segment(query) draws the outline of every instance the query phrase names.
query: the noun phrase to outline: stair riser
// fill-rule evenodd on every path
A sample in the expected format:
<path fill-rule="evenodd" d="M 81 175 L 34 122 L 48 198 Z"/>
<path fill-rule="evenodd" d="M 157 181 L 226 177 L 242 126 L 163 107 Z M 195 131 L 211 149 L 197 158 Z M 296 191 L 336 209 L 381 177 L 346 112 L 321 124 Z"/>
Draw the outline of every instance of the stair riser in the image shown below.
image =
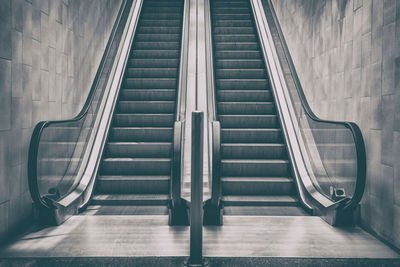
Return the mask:
<path fill-rule="evenodd" d="M 215 35 L 216 34 L 255 34 L 254 29 L 253 27 L 249 27 L 239 26 L 235 27 L 229 26 L 231 27 L 214 27 L 213 31 Z"/>
<path fill-rule="evenodd" d="M 215 8 L 222 7 L 226 7 L 228 4 L 231 7 L 249 7 L 249 3 L 247 1 L 239 2 L 228 1 L 224 2 L 214 2 L 213 7 Z"/>
<path fill-rule="evenodd" d="M 163 26 L 170 26 L 175 27 L 180 26 L 182 25 L 182 21 L 180 19 L 172 20 L 160 20 L 150 19 L 144 20 L 144 19 L 139 21 L 139 27 L 142 26 L 156 26 L 154 27 Z"/>
<path fill-rule="evenodd" d="M 111 132 L 110 135 L 109 140 L 117 142 L 117 141 L 124 142 L 162 142 L 171 142 L 173 138 L 173 129 L 116 129 L 111 128 Z"/>
<path fill-rule="evenodd" d="M 175 20 L 182 20 L 182 18 L 183 14 L 181 13 L 158 13 L 144 13 L 141 15 L 141 19 L 150 20 L 166 20 L 170 19 Z"/>
<path fill-rule="evenodd" d="M 248 7 L 231 7 L 233 6 L 225 7 L 218 7 L 214 6 L 213 9 L 213 13 L 215 17 L 215 15 L 224 14 L 249 14 L 251 11 L 252 10 Z"/>
<path fill-rule="evenodd" d="M 123 180 L 117 181 L 113 180 L 111 181 L 98 179 L 96 186 L 96 193 L 101 194 L 168 194 L 169 190 L 169 181 L 164 179 L 165 180 L 130 180 L 132 181 L 127 180 Z"/>
<path fill-rule="evenodd" d="M 179 50 L 180 48 L 180 43 L 178 42 L 134 42 L 136 43 L 134 45 L 136 49 L 140 49 L 157 50 Z"/>
<path fill-rule="evenodd" d="M 129 62 L 128 66 L 132 68 L 178 68 L 179 66 L 179 60 L 177 59 L 130 59 Z"/>
<path fill-rule="evenodd" d="M 145 161 L 123 160 L 118 161 L 103 161 L 102 165 L 101 174 L 106 175 L 170 175 L 171 169 L 171 161 L 161 161 L 163 162 L 155 161 Z"/>
<path fill-rule="evenodd" d="M 217 69 L 221 68 L 226 69 L 251 69 L 264 68 L 264 64 L 262 60 L 216 60 L 215 63 L 215 68 Z"/>
<path fill-rule="evenodd" d="M 258 59 L 262 56 L 261 55 L 258 51 L 216 51 L 215 53 L 215 57 L 217 60 L 220 59 Z"/>
<path fill-rule="evenodd" d="M 177 85 L 176 79 L 172 78 L 160 78 L 156 79 L 148 78 L 126 78 L 125 81 L 124 85 L 126 89 L 130 89 L 134 88 L 143 89 L 149 88 L 150 89 L 175 89 Z"/>
<path fill-rule="evenodd" d="M 106 146 L 105 157 L 110 158 L 129 158 L 127 157 L 136 158 L 167 158 L 172 156 L 172 144 L 164 144 L 160 143 L 152 144 L 134 144 L 124 143 L 118 144 L 112 143 L 108 143 Z"/>
<path fill-rule="evenodd" d="M 213 15 L 214 20 L 247 20 L 252 18 L 250 14 L 217 14 Z"/>
<path fill-rule="evenodd" d="M 257 40 L 257 39 L 256 35 L 241 35 L 235 34 L 227 35 L 217 34 L 219 35 L 214 35 L 213 40 L 216 42 L 256 42 Z"/>
<path fill-rule="evenodd" d="M 181 35 L 179 34 L 145 34 L 141 33 L 140 35 L 139 33 L 135 35 L 135 41 L 144 42 L 156 42 L 154 41 L 161 42 L 179 42 L 181 38 Z"/>
<path fill-rule="evenodd" d="M 153 58 L 162 59 L 175 58 L 179 58 L 180 55 L 178 50 L 136 50 L 131 53 L 131 58 L 136 59 L 134 58 L 140 59 L 138 58 L 144 59 Z"/>
<path fill-rule="evenodd" d="M 254 90 L 265 90 L 269 89 L 269 85 L 267 80 L 258 80 L 260 79 L 254 80 L 256 79 L 250 80 L 243 80 L 239 79 L 235 80 L 227 79 L 216 79 L 216 85 L 219 91 L 220 90 L 237 90 L 235 89 L 242 90 L 247 90 L 245 89 Z"/>
<path fill-rule="evenodd" d="M 228 103 L 220 103 L 217 105 L 218 109 L 218 114 L 224 115 L 229 114 L 253 114 L 272 115 L 276 114 L 276 112 L 274 104 L 272 103 L 264 102 L 266 103 L 256 103 L 258 104 L 252 103 L 248 104 L 234 103 L 236 104 Z"/>
<path fill-rule="evenodd" d="M 283 142 L 283 138 L 281 130 L 271 131 L 250 131 L 242 130 L 244 131 L 221 130 L 221 138 L 222 142 L 243 143 L 279 143 Z"/>
<path fill-rule="evenodd" d="M 183 6 L 182 4 L 179 6 L 175 4 L 176 5 L 170 6 L 162 6 L 158 5 L 156 6 L 150 5 L 149 7 L 146 3 L 146 5 L 144 5 L 142 10 L 143 14 L 154 12 L 155 10 L 163 15 L 167 14 L 166 13 L 170 15 L 181 14 L 183 13 Z M 170 14 L 171 13 L 173 14 Z"/>
<path fill-rule="evenodd" d="M 175 102 L 172 101 L 168 102 L 147 102 L 125 101 L 120 101 L 118 105 L 118 113 L 130 114 L 135 113 L 159 114 L 160 113 L 174 113 L 175 107 Z"/>
<path fill-rule="evenodd" d="M 185 4 L 184 3 L 183 1 L 145 1 L 144 4 L 145 7 L 153 8 L 166 7 L 181 7 Z"/>
<path fill-rule="evenodd" d="M 231 181 L 227 182 L 223 181 L 222 186 L 223 195 L 295 195 L 295 190 L 293 182 L 256 182 L 252 181 L 240 182 L 241 181 L 235 182 Z"/>
<path fill-rule="evenodd" d="M 221 162 L 221 170 L 222 176 L 242 176 L 249 177 L 254 176 L 261 177 L 265 176 L 278 177 L 286 177 L 291 176 L 290 166 L 289 163 L 260 163 L 250 161 L 245 163 L 235 162 L 234 163 L 228 162 Z"/>
<path fill-rule="evenodd" d="M 218 90 L 217 95 L 218 102 L 219 101 L 223 102 L 227 102 L 252 101 L 273 101 L 272 93 L 269 91 L 264 90 L 256 92 L 248 91 L 250 92 L 242 91 L 236 91 Z"/>
<path fill-rule="evenodd" d="M 113 125 L 117 127 L 172 127 L 174 122 L 174 116 L 172 115 L 151 115 L 153 116 L 140 114 L 139 115 L 127 114 L 117 114 L 114 119 L 114 123 Z"/>
<path fill-rule="evenodd" d="M 248 116 L 234 117 L 226 115 L 222 116 L 219 116 L 220 121 L 222 128 L 278 128 L 280 127 L 278 119 L 276 116 L 264 117 L 246 117 Z"/>
<path fill-rule="evenodd" d="M 284 145 L 266 146 L 237 146 L 226 144 L 221 145 L 221 157 L 224 159 L 287 159 L 287 154 L 286 149 Z"/>
<path fill-rule="evenodd" d="M 175 78 L 177 75 L 177 69 L 173 68 L 161 68 L 157 69 L 149 68 L 128 68 L 126 72 L 126 77 L 129 78 Z"/>
<path fill-rule="evenodd" d="M 236 42 L 231 43 L 227 42 L 229 43 L 216 43 L 215 45 L 215 49 L 216 51 L 227 50 L 250 50 L 254 50 L 258 49 L 258 44 L 255 42 L 249 42 L 245 43 L 245 42 L 240 43 Z"/>
<path fill-rule="evenodd" d="M 126 89 L 121 91 L 120 100 L 125 101 L 133 100 L 140 101 L 175 101 L 176 97 L 176 91 L 172 89 L 170 90 L 130 90 Z"/>
<path fill-rule="evenodd" d="M 264 69 L 252 69 L 248 70 L 238 69 L 217 69 L 216 72 L 216 78 L 219 79 L 236 79 L 240 78 L 251 79 L 261 79 L 266 78 L 266 74 Z"/>
<path fill-rule="evenodd" d="M 138 34 L 180 34 L 182 30 L 182 28 L 180 27 L 176 27 L 170 26 L 166 27 L 160 26 L 141 26 L 143 27 L 139 27 Z"/>

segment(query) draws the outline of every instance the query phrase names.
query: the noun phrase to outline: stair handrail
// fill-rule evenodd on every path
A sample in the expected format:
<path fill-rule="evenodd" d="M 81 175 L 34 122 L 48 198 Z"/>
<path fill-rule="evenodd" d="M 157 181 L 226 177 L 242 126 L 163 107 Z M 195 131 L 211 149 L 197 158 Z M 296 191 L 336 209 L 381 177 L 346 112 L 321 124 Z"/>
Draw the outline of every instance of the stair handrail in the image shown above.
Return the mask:
<path fill-rule="evenodd" d="M 187 206 L 186 201 L 182 198 L 183 160 L 183 147 L 185 127 L 186 102 L 187 86 L 188 60 L 189 20 L 190 0 L 184 0 L 184 6 L 182 24 L 181 49 L 179 72 L 177 96 L 176 109 L 176 115 L 174 125 L 173 150 L 173 160 L 171 172 L 170 193 L 170 207 L 169 225 L 179 225 L 188 223 L 187 210 Z"/>
<path fill-rule="evenodd" d="M 271 0 L 252 0 L 253 6 L 254 9 L 259 8 L 266 18 L 265 24 L 268 32 L 270 31 L 270 23 L 274 25 L 282 45 L 284 56 L 288 64 L 294 83 L 297 92 L 303 109 L 307 117 L 316 122 L 321 123 L 340 125 L 350 130 L 354 143 L 356 152 L 357 166 L 356 182 L 353 197 L 341 199 L 336 202 L 332 200 L 320 195 L 314 200 L 323 202 L 325 207 L 329 205 L 339 210 L 345 214 L 350 214 L 356 208 L 362 197 L 364 191 L 366 179 L 366 159 L 365 146 L 361 131 L 357 124 L 353 122 L 349 122 L 326 120 L 318 118 L 311 109 L 306 98 L 300 82 L 293 62 L 277 18 L 272 4 Z M 268 8 L 272 16 L 272 22 L 267 14 L 267 10 Z M 274 37 L 266 37 L 268 41 L 273 43 L 274 41 L 268 40 Z M 314 190 L 319 191 L 318 186 L 314 185 Z M 305 184 L 304 186 L 308 191 L 308 187 Z M 276 64 L 280 65 L 279 60 Z M 273 36 L 271 32 L 269 36 Z M 309 192 L 311 196 L 314 194 Z M 332 219 L 337 221 L 337 218 Z"/>
<path fill-rule="evenodd" d="M 66 220 L 70 215 L 65 215 L 54 214 L 54 211 L 63 206 L 59 201 L 64 201 L 70 204 L 76 203 L 81 194 L 83 198 L 87 198 L 84 191 L 80 187 L 79 192 L 74 192 L 74 188 L 77 188 L 82 179 L 89 179 L 83 173 L 87 166 L 81 166 L 77 176 L 83 175 L 77 183 L 75 182 L 66 195 L 56 197 L 40 196 L 38 177 L 38 153 L 41 140 L 44 129 L 52 125 L 67 123 L 72 123 L 82 121 L 89 114 L 95 99 L 96 93 L 98 93 L 99 84 L 101 83 L 101 76 L 105 68 L 106 61 L 110 55 L 110 51 L 117 48 L 121 50 L 120 45 L 115 43 L 116 35 L 120 36 L 127 35 L 127 30 L 129 18 L 134 16 L 133 13 L 140 11 L 142 1 L 135 2 L 135 10 L 131 10 L 133 0 L 123 0 L 119 9 L 102 57 L 87 97 L 83 106 L 79 113 L 71 119 L 42 121 L 37 123 L 32 134 L 29 148 L 28 161 L 28 183 L 31 196 L 34 203 L 39 212 L 39 217 L 42 212 L 46 218 L 38 218 L 49 222 L 59 224 Z M 63 207 L 67 213 L 76 212 L 80 205 L 72 207 Z M 102 89 L 101 96 L 106 98 L 105 93 L 106 89 Z M 92 136 L 94 128 L 86 135 Z M 87 147 L 81 154 L 88 154 Z M 97 105 L 103 105 L 102 100 Z M 92 176 L 90 183 L 94 184 Z M 98 168 L 94 168 L 96 173 Z M 109 70 L 108 74 L 113 71 Z M 66 201 L 67 199 L 73 202 Z"/>
<path fill-rule="evenodd" d="M 223 221 L 222 214 L 222 187 L 220 173 L 221 165 L 220 161 L 221 133 L 220 121 L 218 119 L 216 104 L 216 96 L 214 74 L 213 50 L 214 50 L 212 38 L 212 26 L 210 0 L 204 0 L 204 7 L 205 42 L 206 68 L 207 92 L 207 114 L 209 157 L 208 156 L 209 164 L 209 183 L 211 195 L 211 198 L 205 202 L 204 211 L 204 223 L 210 225 L 222 225 Z"/>

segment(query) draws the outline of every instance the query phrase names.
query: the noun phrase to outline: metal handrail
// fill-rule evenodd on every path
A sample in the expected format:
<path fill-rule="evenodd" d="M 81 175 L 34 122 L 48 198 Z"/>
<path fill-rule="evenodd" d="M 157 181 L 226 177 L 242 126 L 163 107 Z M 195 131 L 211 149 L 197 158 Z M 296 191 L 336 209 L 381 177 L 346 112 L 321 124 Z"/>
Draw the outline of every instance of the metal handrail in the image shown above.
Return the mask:
<path fill-rule="evenodd" d="M 204 0 L 205 24 L 205 30 L 206 68 L 207 90 L 207 107 L 208 115 L 207 113 L 209 137 L 208 139 L 209 145 L 209 174 L 211 198 L 206 201 L 204 208 L 205 212 L 204 219 L 204 224 L 215 225 L 221 225 L 223 220 L 222 215 L 222 189 L 220 173 L 221 164 L 220 159 L 220 154 L 221 130 L 220 123 L 217 116 L 215 83 L 214 76 L 214 64 L 213 60 L 214 56 L 213 52 L 212 27 L 210 0 Z"/>
<path fill-rule="evenodd" d="M 303 108 L 308 118 L 319 123 L 325 123 L 341 125 L 350 130 L 354 141 L 357 157 L 357 170 L 355 190 L 353 196 L 344 203 L 341 203 L 340 208 L 344 211 L 349 211 L 354 209 L 358 204 L 362 197 L 364 191 L 366 180 L 366 162 L 365 143 L 360 128 L 354 122 L 336 121 L 321 119 L 315 115 L 310 107 L 306 98 L 298 76 L 280 25 L 273 7 L 271 0 L 262 0 L 265 14 L 266 12 L 265 7 L 269 8 L 273 21 L 269 20 L 269 16 L 266 15 L 269 24 L 273 24 L 277 31 L 284 52 L 285 58 L 289 66 L 291 74 Z"/>
<path fill-rule="evenodd" d="M 183 148 L 185 125 L 186 102 L 187 82 L 188 54 L 189 22 L 189 14 L 190 2 L 189 0 L 185 0 L 184 5 L 182 28 L 181 49 L 179 73 L 179 81 L 177 93 L 176 111 L 174 124 L 173 155 L 173 163 L 171 171 L 170 194 L 170 210 L 169 225 L 184 225 L 188 224 L 187 209 L 187 203 L 181 198 L 182 184 Z"/>

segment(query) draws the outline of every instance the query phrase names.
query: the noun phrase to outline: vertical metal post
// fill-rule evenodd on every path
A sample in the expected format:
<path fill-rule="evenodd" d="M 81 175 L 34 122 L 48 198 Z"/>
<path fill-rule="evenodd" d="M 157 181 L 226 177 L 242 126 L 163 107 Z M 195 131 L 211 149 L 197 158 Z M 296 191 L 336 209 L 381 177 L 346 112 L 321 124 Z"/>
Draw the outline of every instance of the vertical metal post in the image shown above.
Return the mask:
<path fill-rule="evenodd" d="M 191 193 L 190 216 L 190 256 L 186 264 L 188 266 L 203 266 L 207 265 L 202 257 L 202 237 L 203 215 L 203 149 L 204 113 L 199 111 L 194 111 L 192 114 L 192 140 L 191 163 Z"/>

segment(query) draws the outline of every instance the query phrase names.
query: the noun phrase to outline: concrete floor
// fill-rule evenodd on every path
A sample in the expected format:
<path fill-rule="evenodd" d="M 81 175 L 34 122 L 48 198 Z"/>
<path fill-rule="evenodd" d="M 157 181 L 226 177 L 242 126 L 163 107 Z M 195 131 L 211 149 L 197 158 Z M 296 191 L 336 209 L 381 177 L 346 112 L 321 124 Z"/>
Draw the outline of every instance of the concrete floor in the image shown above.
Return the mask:
<path fill-rule="evenodd" d="M 397 253 L 358 227 L 352 228 L 336 228 L 329 225 L 318 217 L 306 216 L 273 216 L 269 217 L 243 216 L 225 216 L 223 227 L 212 226 L 204 227 L 204 241 L 203 252 L 205 257 L 282 257 L 305 258 L 337 258 L 400 259 Z M 74 216 L 60 226 L 36 230 L 32 230 L 6 246 L 0 251 L 0 258 L 55 257 L 141 257 L 156 256 L 160 257 L 183 256 L 189 256 L 189 226 L 167 226 L 168 217 L 163 215 L 155 216 L 140 216 L 124 215 L 120 216 L 88 215 L 86 216 Z"/>

